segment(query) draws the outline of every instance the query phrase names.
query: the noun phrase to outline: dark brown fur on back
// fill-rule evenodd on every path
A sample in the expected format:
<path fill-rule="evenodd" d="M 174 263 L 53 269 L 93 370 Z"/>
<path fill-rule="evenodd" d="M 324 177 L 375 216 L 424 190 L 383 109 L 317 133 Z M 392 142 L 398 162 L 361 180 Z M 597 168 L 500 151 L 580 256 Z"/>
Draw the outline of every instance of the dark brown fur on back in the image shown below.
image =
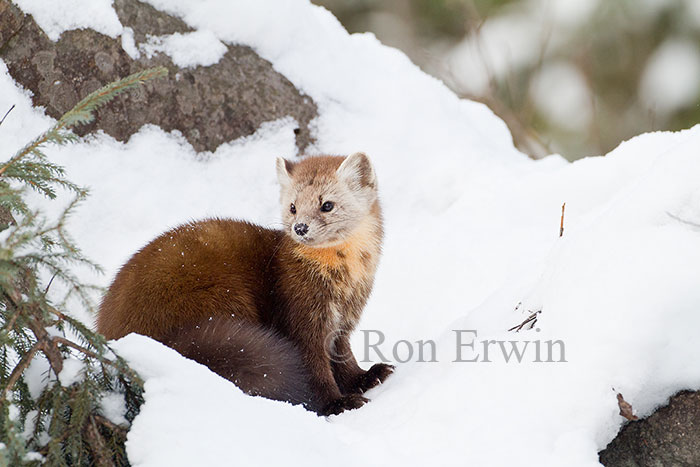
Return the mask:
<path fill-rule="evenodd" d="M 211 219 L 183 225 L 161 235 L 133 256 L 121 269 L 103 300 L 98 317 L 98 330 L 109 339 L 116 339 L 133 332 L 149 336 L 161 341 L 175 329 L 193 325 L 214 316 L 230 316 L 256 323 L 268 322 L 271 305 L 267 292 L 273 286 L 268 271 L 272 266 L 273 252 L 283 239 L 282 233 L 244 222 L 220 219 Z"/>

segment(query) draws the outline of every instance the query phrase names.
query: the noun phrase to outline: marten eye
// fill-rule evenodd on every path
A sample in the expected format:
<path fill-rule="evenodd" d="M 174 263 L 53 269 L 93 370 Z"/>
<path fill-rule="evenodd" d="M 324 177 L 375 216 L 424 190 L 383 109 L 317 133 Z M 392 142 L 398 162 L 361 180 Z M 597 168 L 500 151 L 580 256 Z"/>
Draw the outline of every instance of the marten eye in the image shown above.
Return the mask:
<path fill-rule="evenodd" d="M 327 201 L 322 204 L 321 209 L 322 212 L 330 212 L 334 207 L 334 203 L 329 201 Z"/>
<path fill-rule="evenodd" d="M 294 204 L 292 203 L 290 206 L 290 210 L 291 214 L 296 214 L 296 208 Z"/>

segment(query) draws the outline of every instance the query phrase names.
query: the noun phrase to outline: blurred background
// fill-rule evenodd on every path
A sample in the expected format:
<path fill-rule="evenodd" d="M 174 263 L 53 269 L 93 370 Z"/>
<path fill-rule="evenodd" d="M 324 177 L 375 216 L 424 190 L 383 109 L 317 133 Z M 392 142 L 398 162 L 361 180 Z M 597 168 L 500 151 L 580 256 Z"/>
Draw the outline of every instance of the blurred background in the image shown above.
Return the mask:
<path fill-rule="evenodd" d="M 372 32 L 385 44 L 401 49 L 424 71 L 440 79 L 460 96 L 485 103 L 508 124 L 518 149 L 536 158 L 556 152 L 571 160 L 607 153 L 622 141 L 643 132 L 689 128 L 700 120 L 700 0 L 311 0 L 330 10 L 350 32 Z"/>

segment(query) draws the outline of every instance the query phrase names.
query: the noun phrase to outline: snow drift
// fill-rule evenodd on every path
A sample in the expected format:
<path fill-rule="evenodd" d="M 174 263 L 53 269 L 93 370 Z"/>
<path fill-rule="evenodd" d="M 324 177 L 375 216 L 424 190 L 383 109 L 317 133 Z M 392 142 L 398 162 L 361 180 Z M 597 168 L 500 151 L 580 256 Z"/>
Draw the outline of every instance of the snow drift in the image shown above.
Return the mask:
<path fill-rule="evenodd" d="M 145 379 L 145 403 L 128 437 L 129 461 L 140 466 L 205 465 L 314 465 L 331 460 L 337 465 L 598 465 L 597 454 L 615 435 L 621 425 L 615 394 L 620 391 L 643 417 L 680 388 L 700 389 L 700 357 L 700 345 L 693 334 L 700 325 L 700 156 L 700 129 L 641 135 L 605 156 L 569 163 L 556 155 L 534 162 L 514 149 L 506 126 L 483 105 L 459 99 L 440 82 L 422 73 L 399 51 L 382 46 L 371 34 L 349 35 L 329 12 L 304 1 L 148 0 L 153 6 L 181 17 L 207 40 L 249 45 L 319 105 L 314 153 L 368 152 L 376 166 L 388 233 L 374 292 L 353 342 L 357 358 L 378 361 L 377 349 L 398 368 L 385 384 L 367 394 L 373 401 L 361 409 L 325 419 L 286 404 L 245 396 L 233 385 L 149 338 L 131 334 L 114 345 Z M 273 227 L 279 220 L 274 157 L 295 155 L 294 121 L 285 119 L 265 124 L 255 135 L 223 145 L 214 154 L 197 155 L 181 136 L 146 126 L 125 145 L 101 134 L 80 145 L 47 150 L 53 160 L 66 166 L 70 180 L 91 187 L 92 195 L 71 221 L 71 230 L 87 255 L 107 268 L 108 275 L 94 279 L 107 286 L 119 266 L 136 250 L 165 229 L 194 218 L 216 215 L 243 218 Z M 17 148 L 51 123 L 0 66 L 0 108 L 18 105 L 0 130 L 4 148 Z M 109 2 L 93 2 L 88 16 L 47 15 L 59 8 L 49 1 L 23 0 L 18 6 L 31 13 L 54 41 L 66 28 L 91 26 L 114 37 L 123 34 Z M 185 50 L 193 41 L 168 41 L 167 52 L 196 67 L 199 58 Z M 541 311 L 534 329 L 507 332 L 534 311 Z M 566 202 L 565 235 L 558 237 L 562 203 Z M 418 341 L 432 341 L 420 359 Z M 367 350 L 365 340 L 376 343 L 380 332 L 385 341 Z"/>

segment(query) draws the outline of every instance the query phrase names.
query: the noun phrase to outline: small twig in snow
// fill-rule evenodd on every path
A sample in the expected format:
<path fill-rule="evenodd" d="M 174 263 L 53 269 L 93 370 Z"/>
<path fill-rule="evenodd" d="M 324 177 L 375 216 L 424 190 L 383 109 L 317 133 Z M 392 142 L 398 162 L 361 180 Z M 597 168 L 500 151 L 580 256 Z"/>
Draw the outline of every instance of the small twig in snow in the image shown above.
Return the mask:
<path fill-rule="evenodd" d="M 47 294 L 50 287 L 57 274 L 54 274 L 51 278 L 47 285 L 45 289 L 44 294 L 45 295 Z"/>
<path fill-rule="evenodd" d="M 558 236 L 562 237 L 564 232 L 564 223 L 565 207 L 566 203 L 563 203 L 562 208 L 560 224 L 560 235 Z"/>
<path fill-rule="evenodd" d="M 1 126 L 9 114 L 15 107 L 14 103 L 0 121 L 0 126 Z"/>
<path fill-rule="evenodd" d="M 508 331 L 513 331 L 518 332 L 524 328 L 529 325 L 528 330 L 533 329 L 537 321 L 537 315 L 541 313 L 541 310 L 535 311 L 534 312 L 530 310 L 530 315 L 520 324 L 508 329 Z"/>

